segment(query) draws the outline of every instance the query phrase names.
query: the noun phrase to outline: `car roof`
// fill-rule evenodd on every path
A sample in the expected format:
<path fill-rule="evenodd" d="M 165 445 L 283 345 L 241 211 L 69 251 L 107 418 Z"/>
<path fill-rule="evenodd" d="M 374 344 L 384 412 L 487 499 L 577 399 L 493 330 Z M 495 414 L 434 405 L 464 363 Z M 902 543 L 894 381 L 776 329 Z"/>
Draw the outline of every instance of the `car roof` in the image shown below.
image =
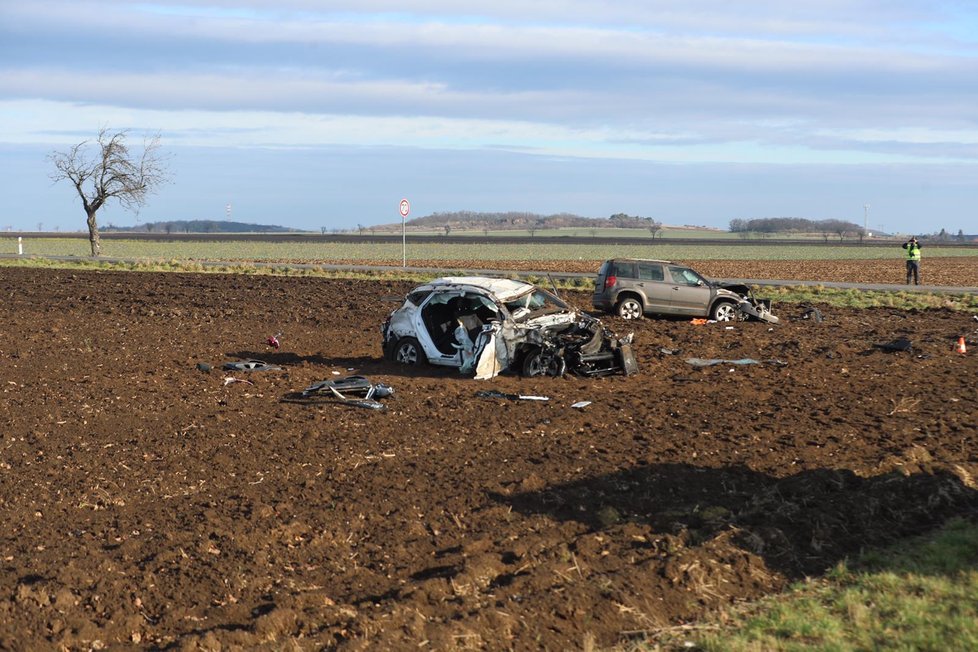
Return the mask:
<path fill-rule="evenodd" d="M 653 259 L 637 258 L 614 258 L 613 261 L 618 262 L 646 262 L 668 264 L 676 264 L 672 261 L 666 260 Z"/>
<path fill-rule="evenodd" d="M 485 291 L 493 295 L 502 301 L 507 301 L 523 295 L 536 286 L 522 281 L 512 279 L 469 276 L 467 277 L 444 277 L 433 280 L 426 285 L 436 288 L 451 286 L 467 286 Z"/>

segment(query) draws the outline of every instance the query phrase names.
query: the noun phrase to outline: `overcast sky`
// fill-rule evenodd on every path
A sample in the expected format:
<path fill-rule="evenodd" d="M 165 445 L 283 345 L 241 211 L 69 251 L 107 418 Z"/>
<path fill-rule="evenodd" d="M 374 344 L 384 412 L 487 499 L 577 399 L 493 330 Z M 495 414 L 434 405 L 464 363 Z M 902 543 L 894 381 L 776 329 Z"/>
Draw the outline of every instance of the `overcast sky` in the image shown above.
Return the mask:
<path fill-rule="evenodd" d="M 250 222 L 316 229 L 397 222 L 400 198 L 411 199 L 412 217 L 453 210 L 563 212 L 603 218 L 620 211 L 678 225 L 728 226 L 731 219 L 786 216 L 847 220 L 898 232 L 978 231 L 978 4 L 970 0 L 680 0 L 469 0 L 232 1 L 0 0 L 0 195 L 8 199 L 0 228 L 83 230 L 84 214 L 72 186 L 51 184 L 48 153 L 96 136 L 100 127 L 129 130 L 132 145 L 159 131 L 173 178 L 137 217 L 114 206 L 99 215 L 102 225 L 178 219 L 227 219 Z"/>

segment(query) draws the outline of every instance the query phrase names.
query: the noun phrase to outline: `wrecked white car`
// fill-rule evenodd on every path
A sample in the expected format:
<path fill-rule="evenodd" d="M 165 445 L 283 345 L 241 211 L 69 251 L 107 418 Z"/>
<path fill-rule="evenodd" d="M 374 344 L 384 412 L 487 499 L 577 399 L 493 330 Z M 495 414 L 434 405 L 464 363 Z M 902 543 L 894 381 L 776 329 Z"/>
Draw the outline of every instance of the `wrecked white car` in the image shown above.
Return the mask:
<path fill-rule="evenodd" d="M 490 378 L 508 369 L 526 376 L 549 375 L 559 376 L 567 372 L 590 376 L 617 373 L 631 374 L 638 369 L 631 347 L 631 336 L 617 338 L 595 318 L 575 310 L 553 294 L 523 281 L 482 277 L 447 277 L 434 280 L 411 290 L 401 307 L 391 312 L 382 327 L 384 355 L 387 359 L 404 364 L 428 364 L 455 367 L 480 379 Z"/>

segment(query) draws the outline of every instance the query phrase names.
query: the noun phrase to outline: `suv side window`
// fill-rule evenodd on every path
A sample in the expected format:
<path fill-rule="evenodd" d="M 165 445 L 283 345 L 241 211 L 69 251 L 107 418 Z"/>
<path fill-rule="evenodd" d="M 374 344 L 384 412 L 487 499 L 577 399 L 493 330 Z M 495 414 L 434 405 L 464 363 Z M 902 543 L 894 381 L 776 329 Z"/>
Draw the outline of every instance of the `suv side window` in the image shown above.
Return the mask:
<path fill-rule="evenodd" d="M 664 273 L 661 265 L 646 263 L 638 263 L 638 277 L 640 280 L 663 281 L 664 279 Z"/>
<path fill-rule="evenodd" d="M 616 261 L 614 265 L 614 275 L 621 278 L 637 278 L 636 273 L 636 266 L 634 262 L 630 262 Z"/>
<path fill-rule="evenodd" d="M 670 267 L 669 269 L 673 282 L 679 284 L 693 286 L 697 285 L 702 279 L 694 272 L 688 268 L 676 267 Z"/>

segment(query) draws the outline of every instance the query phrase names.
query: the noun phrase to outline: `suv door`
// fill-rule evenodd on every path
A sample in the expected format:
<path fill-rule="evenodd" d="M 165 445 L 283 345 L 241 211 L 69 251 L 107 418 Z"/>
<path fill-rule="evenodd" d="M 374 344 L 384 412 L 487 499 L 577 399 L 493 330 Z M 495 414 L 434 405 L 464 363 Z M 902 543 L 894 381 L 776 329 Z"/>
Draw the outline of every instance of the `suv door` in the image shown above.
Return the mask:
<path fill-rule="evenodd" d="M 666 282 L 663 265 L 650 262 L 637 262 L 637 274 L 638 278 L 634 283 L 639 287 L 646 298 L 645 312 L 649 313 L 666 314 L 673 313 L 671 285 Z"/>
<path fill-rule="evenodd" d="M 701 276 L 691 269 L 678 266 L 669 266 L 667 270 L 670 278 L 671 298 L 671 309 L 676 314 L 700 316 L 707 316 L 713 293 L 711 286 Z"/>

